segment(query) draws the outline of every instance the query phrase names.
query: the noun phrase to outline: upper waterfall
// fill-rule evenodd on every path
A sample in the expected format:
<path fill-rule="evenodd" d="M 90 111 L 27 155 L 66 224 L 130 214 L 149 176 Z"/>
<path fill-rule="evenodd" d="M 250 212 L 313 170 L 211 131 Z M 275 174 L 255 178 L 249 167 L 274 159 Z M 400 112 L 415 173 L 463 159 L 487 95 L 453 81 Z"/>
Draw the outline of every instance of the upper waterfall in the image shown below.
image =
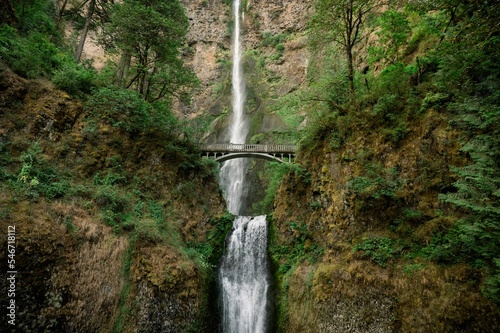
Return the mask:
<path fill-rule="evenodd" d="M 232 81 L 232 117 L 229 129 L 230 133 L 230 143 L 237 144 L 241 144 L 245 143 L 248 133 L 248 126 L 244 112 L 245 98 L 245 84 L 243 70 L 241 63 L 242 53 L 242 43 L 240 33 L 240 0 L 235 0 L 233 4 L 234 20 L 235 25 L 232 40 L 233 58 Z M 241 214 L 242 204 L 242 198 L 245 190 L 244 179 L 247 169 L 247 162 L 243 159 L 238 159 L 225 162 L 220 171 L 221 184 L 223 188 L 229 211 L 236 215 Z"/>

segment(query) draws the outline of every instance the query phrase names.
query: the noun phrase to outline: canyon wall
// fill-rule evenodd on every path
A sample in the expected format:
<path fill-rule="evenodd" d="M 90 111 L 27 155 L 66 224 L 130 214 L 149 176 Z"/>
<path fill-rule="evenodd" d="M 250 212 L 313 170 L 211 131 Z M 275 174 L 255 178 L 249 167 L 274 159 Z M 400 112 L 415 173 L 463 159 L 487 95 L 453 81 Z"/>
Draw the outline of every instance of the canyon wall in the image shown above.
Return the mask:
<path fill-rule="evenodd" d="M 225 206 L 213 174 L 197 167 L 178 168 L 182 155 L 169 153 L 164 141 L 150 136 L 130 135 L 104 121 L 92 122 L 88 109 L 82 108 L 82 103 L 44 80 L 25 80 L 1 65 L 0 70 L 0 143 L 1 151 L 0 184 L 1 260 L 5 273 L 7 260 L 7 226 L 15 226 L 16 308 L 15 326 L 5 325 L 6 332 L 156 332 L 160 329 L 165 332 L 199 331 L 199 327 L 206 327 L 206 332 L 217 326 L 208 314 L 209 264 L 194 248 L 195 244 L 205 244 L 207 233 L 217 228 L 213 222 L 225 212 Z M 5 278 L 0 281 L 1 290 L 7 291 L 8 282 Z M 1 296 L 1 303 L 6 304 L 8 295 L 5 291 Z M 199 195 L 193 196 L 194 187 Z M 198 160 L 196 153 L 192 158 Z"/>
<path fill-rule="evenodd" d="M 283 96 L 295 90 L 306 83 L 308 54 L 305 33 L 306 20 L 312 4 L 308 1 L 246 1 L 242 9 L 243 15 L 242 23 L 243 57 L 244 69 L 247 87 L 247 97 L 246 110 L 251 116 L 253 120 L 251 136 L 274 131 L 290 129 L 276 113 L 273 105 Z M 193 93 L 191 105 L 176 104 L 178 112 L 191 117 L 203 115 L 211 115 L 212 126 L 207 141 L 225 140 L 224 130 L 227 126 L 227 115 L 230 111 L 231 103 L 231 50 L 232 14 L 230 1 L 211 0 L 201 1 L 185 2 L 190 25 L 188 36 L 188 49 L 185 53 L 187 64 L 194 70 L 200 81 L 200 85 Z"/>

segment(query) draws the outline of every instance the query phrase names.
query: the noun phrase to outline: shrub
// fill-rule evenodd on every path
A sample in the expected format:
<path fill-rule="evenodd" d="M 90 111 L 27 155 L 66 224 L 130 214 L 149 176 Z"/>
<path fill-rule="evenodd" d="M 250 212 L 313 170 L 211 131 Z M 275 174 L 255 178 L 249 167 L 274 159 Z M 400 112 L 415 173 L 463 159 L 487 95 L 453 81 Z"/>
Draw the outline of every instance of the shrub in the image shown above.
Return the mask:
<path fill-rule="evenodd" d="M 42 195 L 50 199 L 62 197 L 69 193 L 71 189 L 70 184 L 65 180 L 61 180 L 55 169 L 50 166 L 45 159 L 41 156 L 42 150 L 37 141 L 30 146 L 26 152 L 21 155 L 20 160 L 22 165 L 17 177 L 17 185 L 19 189 L 25 191 L 25 195 L 33 198 Z"/>
<path fill-rule="evenodd" d="M 404 186 L 405 182 L 403 179 L 395 177 L 394 172 L 385 170 L 382 174 L 383 175 L 371 173 L 369 177 L 359 176 L 354 178 L 347 183 L 348 188 L 353 190 L 356 193 L 368 198 L 378 199 L 383 197 L 392 198 L 397 198 L 396 192 Z"/>
<path fill-rule="evenodd" d="M 103 175 L 99 172 L 94 175 L 93 181 L 92 181 L 94 185 L 110 185 L 121 184 L 126 183 L 126 178 L 122 173 L 118 173 L 112 172 L 110 171 Z"/>
<path fill-rule="evenodd" d="M 62 65 L 68 59 L 65 55 L 59 51 L 57 47 L 51 42 L 47 36 L 38 32 L 31 32 L 26 38 L 18 37 L 16 31 L 11 27 L 3 24 L 0 28 L 0 58 L 6 62 L 13 71 L 22 76 L 30 78 L 51 77 L 55 69 Z"/>
<path fill-rule="evenodd" d="M 124 211 L 129 204 L 129 199 L 122 194 L 113 186 L 108 185 L 99 187 L 93 197 L 96 203 L 100 208 L 104 210 L 108 210 L 114 213 L 119 213 Z"/>
<path fill-rule="evenodd" d="M 55 71 L 52 81 L 58 88 L 67 92 L 75 96 L 81 95 L 82 93 L 89 94 L 94 86 L 94 81 L 96 77 L 96 72 L 91 68 L 87 68 L 79 64 L 72 62 L 68 62 L 60 69 Z"/>
<path fill-rule="evenodd" d="M 128 132 L 139 132 L 148 130 L 148 125 L 152 123 L 151 115 L 153 111 L 152 106 L 141 98 L 138 93 L 129 90 L 116 88 L 102 88 L 91 96 L 85 106 L 90 112 L 92 117 L 96 118 L 108 123 L 113 126 L 122 128 Z"/>
<path fill-rule="evenodd" d="M 360 243 L 355 245 L 352 251 L 362 251 L 362 257 L 368 257 L 374 261 L 382 267 L 386 267 L 388 261 L 395 256 L 399 252 L 393 247 L 394 243 L 392 239 L 384 237 L 378 237 L 376 238 L 369 238 L 364 240 Z"/>
<path fill-rule="evenodd" d="M 152 104 L 144 101 L 138 93 L 130 90 L 113 87 L 114 88 L 103 88 L 99 90 L 90 97 L 85 106 L 90 112 L 92 118 L 106 122 L 115 127 L 118 127 L 129 133 L 150 133 L 156 136 L 163 136 L 167 138 L 172 138 L 178 134 L 180 127 L 179 121 L 173 114 L 167 105 L 163 103 L 156 103 Z M 171 140 L 165 140 L 166 145 L 171 144 Z"/>
<path fill-rule="evenodd" d="M 29 32 L 37 32 L 42 33 L 53 38 L 55 37 L 59 38 L 59 32 L 54 20 L 55 14 L 55 7 L 52 0 L 31 0 L 29 1 L 13 1 L 14 8 L 16 12 L 19 22 L 19 29 L 22 34 L 25 34 Z"/>

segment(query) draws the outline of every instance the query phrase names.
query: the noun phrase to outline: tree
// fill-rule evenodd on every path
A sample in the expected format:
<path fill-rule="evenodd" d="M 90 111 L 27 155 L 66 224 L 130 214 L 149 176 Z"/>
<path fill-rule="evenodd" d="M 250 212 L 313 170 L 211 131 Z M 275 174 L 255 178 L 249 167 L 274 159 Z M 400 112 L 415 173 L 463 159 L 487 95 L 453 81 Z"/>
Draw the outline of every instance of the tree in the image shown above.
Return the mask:
<path fill-rule="evenodd" d="M 96 0 L 90 0 L 89 5 L 88 3 L 87 15 L 78 46 L 75 53 L 75 58 L 76 62 L 80 61 L 83 50 L 84 45 L 86 40 L 90 25 L 91 22 L 93 17 L 96 6 Z"/>
<path fill-rule="evenodd" d="M 452 96 L 453 102 L 448 105 L 448 110 L 455 115 L 454 124 L 462 128 L 463 133 L 461 150 L 469 157 L 469 164 L 455 169 L 458 180 L 454 183 L 455 191 L 440 195 L 441 199 L 460 208 L 462 218 L 454 228 L 446 246 L 452 253 L 452 258 L 465 258 L 484 268 L 488 277 L 485 282 L 483 292 L 500 305 L 500 246 L 498 241 L 500 236 L 500 66 L 497 61 L 500 56 L 500 27 L 498 19 L 500 4 L 496 1 L 474 1 L 468 2 L 449 0 L 437 1 L 438 8 L 449 13 L 450 19 L 446 29 L 446 33 L 439 48 L 435 51 L 440 70 L 435 74 L 436 86 L 443 92 Z"/>
<path fill-rule="evenodd" d="M 57 21 L 60 22 L 65 17 L 72 21 L 76 31 L 81 31 L 81 32 L 78 44 L 75 50 L 74 59 L 75 57 L 76 62 L 80 62 L 84 47 L 89 31 L 95 30 L 104 24 L 109 20 L 109 8 L 114 2 L 114 0 L 64 0 L 55 3 L 58 5 L 57 12 Z"/>
<path fill-rule="evenodd" d="M 373 0 L 319 0 L 315 9 L 316 12 L 311 21 L 312 31 L 322 36 L 316 36 L 319 40 L 331 42 L 334 42 L 340 45 L 344 52 L 347 60 L 347 75 L 349 83 L 349 99 L 352 104 L 355 99 L 354 74 L 354 47 L 364 38 L 363 30 L 366 17 L 375 7 L 380 5 L 380 2 Z"/>
<path fill-rule="evenodd" d="M 159 0 L 127 0 L 113 6 L 109 25 L 104 29 L 109 38 L 105 43 L 110 47 L 118 49 L 122 55 L 117 74 L 118 82 L 126 81 L 123 85 L 127 88 L 134 88 L 146 101 L 153 101 L 175 94 L 181 86 L 191 85 L 195 80 L 194 74 L 184 66 L 180 57 L 180 49 L 184 43 L 188 25 L 187 17 L 182 6 L 178 0 L 165 1 Z"/>
<path fill-rule="evenodd" d="M 3 23 L 13 26 L 17 25 L 17 20 L 15 16 L 14 10 L 12 5 L 11 0 L 0 0 L 0 24 Z"/>

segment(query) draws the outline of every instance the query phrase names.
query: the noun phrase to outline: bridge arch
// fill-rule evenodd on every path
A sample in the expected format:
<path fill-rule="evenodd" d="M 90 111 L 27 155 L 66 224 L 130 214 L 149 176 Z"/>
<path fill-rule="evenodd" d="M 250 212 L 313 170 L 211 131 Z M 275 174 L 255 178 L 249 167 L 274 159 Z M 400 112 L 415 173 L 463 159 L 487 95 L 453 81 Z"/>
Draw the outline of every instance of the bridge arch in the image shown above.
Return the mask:
<path fill-rule="evenodd" d="M 283 162 L 285 157 L 281 158 L 270 154 L 262 153 L 254 153 L 248 152 L 250 153 L 234 153 L 224 154 L 215 158 L 215 160 L 219 162 L 223 162 L 229 160 L 239 158 L 257 158 L 264 159 L 270 161 L 274 161 L 282 163 Z M 291 160 L 291 156 L 290 159 L 288 160 Z"/>

